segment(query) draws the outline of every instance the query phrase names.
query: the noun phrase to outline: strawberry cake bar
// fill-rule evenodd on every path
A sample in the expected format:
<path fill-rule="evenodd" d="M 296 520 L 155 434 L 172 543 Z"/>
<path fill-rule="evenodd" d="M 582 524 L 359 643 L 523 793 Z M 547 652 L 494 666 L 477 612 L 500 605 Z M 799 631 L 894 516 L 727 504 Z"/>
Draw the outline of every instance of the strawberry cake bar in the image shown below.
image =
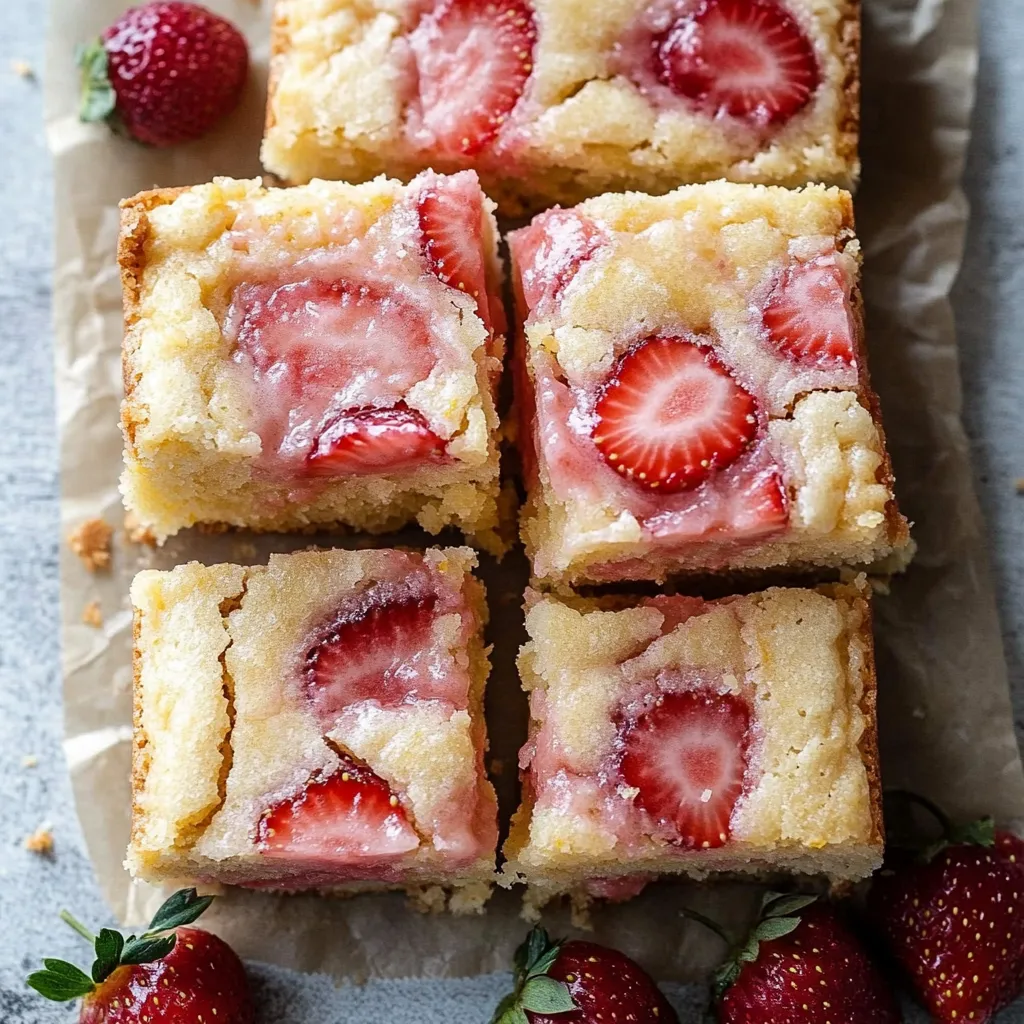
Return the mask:
<path fill-rule="evenodd" d="M 794 872 L 841 881 L 864 878 L 881 863 L 883 843 L 875 725 L 875 683 L 868 589 L 861 576 L 855 583 L 810 589 L 776 589 L 714 601 L 685 597 L 566 599 L 526 592 L 529 641 L 520 652 L 519 667 L 531 706 L 530 736 L 520 755 L 524 794 L 505 847 L 504 882 L 526 881 L 528 906 L 535 908 L 563 893 L 584 904 L 589 898 L 628 899 L 656 876 L 675 874 L 701 878 L 714 871 L 762 874 Z"/>
<path fill-rule="evenodd" d="M 683 187 L 665 196 L 604 195 L 569 210 L 549 210 L 509 237 L 520 332 L 515 352 L 520 449 L 528 493 L 522 533 L 537 578 L 555 586 L 775 567 L 831 566 L 873 562 L 908 548 L 908 528 L 893 498 L 892 475 L 866 365 L 859 290 L 860 247 L 854 235 L 850 194 L 820 185 L 799 190 L 718 182 Z"/>
<path fill-rule="evenodd" d="M 849 186 L 858 178 L 859 0 L 621 0 L 597 4 L 560 0 L 278 0 L 274 18 L 267 125 L 262 153 L 265 169 L 294 185 L 317 177 L 365 180 L 383 172 L 406 178 L 427 166 L 447 171 L 473 167 L 505 213 L 536 211 L 554 203 L 574 203 L 600 192 L 633 189 L 662 193 L 684 182 L 718 179 L 796 185 L 817 180 Z"/>
<path fill-rule="evenodd" d="M 498 449 L 494 391 L 501 369 L 505 331 L 495 222 L 474 173 L 443 177 L 427 171 L 407 185 L 383 178 L 360 186 L 319 181 L 297 189 L 263 189 L 259 182 L 222 179 L 190 188 L 143 193 L 123 203 L 119 253 L 125 309 L 123 429 L 126 443 L 122 488 L 127 508 L 159 541 L 195 523 L 283 531 L 347 526 L 377 532 L 417 522 L 432 533 L 453 524 L 484 546 L 497 548 Z"/>
<path fill-rule="evenodd" d="M 312 889 L 343 893 L 406 888 L 430 905 L 441 906 L 447 890 L 453 911 L 477 911 L 490 893 L 497 836 L 496 799 L 482 766 L 486 740 L 481 707 L 489 665 L 481 634 L 486 615 L 483 586 L 470 574 L 476 558 L 468 548 L 398 551 L 314 551 L 271 556 L 268 567 L 182 565 L 169 572 L 144 571 L 133 580 L 135 689 L 132 832 L 127 864 L 133 874 L 149 881 L 217 882 L 282 891 Z"/>

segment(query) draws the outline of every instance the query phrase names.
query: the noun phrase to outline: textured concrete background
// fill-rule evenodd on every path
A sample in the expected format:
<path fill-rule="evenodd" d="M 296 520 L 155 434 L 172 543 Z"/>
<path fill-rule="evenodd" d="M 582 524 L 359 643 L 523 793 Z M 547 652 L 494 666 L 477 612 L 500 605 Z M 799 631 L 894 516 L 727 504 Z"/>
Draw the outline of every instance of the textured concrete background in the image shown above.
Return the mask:
<path fill-rule="evenodd" d="M 57 910 L 66 905 L 97 926 L 106 918 L 80 836 L 60 746 L 62 731 L 57 643 L 57 482 L 49 320 L 51 257 L 51 185 L 42 127 L 40 85 L 15 73 L 11 61 L 24 61 L 41 73 L 45 19 L 45 0 L 17 0 L 5 6 L 0 38 L 0 251 L 0 1024 L 45 1024 L 76 1019 L 73 1007 L 46 1004 L 23 986 L 23 978 L 44 955 L 84 958 L 80 940 L 56 921 Z M 955 292 L 966 399 L 966 419 L 976 461 L 977 485 L 988 520 L 1019 735 L 1024 728 L 1024 497 L 1015 494 L 1015 480 L 1024 476 L 1024 336 L 1024 202 L 1021 191 L 1024 169 L 1024 11 L 1019 0 L 984 0 L 979 95 L 967 182 L 973 213 L 965 264 Z M 327 980 L 254 966 L 264 1021 L 282 1024 L 484 1022 L 506 979 L 491 976 L 464 982 L 408 982 L 338 990 Z M 51 824 L 57 841 L 54 858 L 46 860 L 23 851 L 22 838 L 43 822 Z M 1009 1010 L 999 1021 L 1024 1021 L 1024 1010 Z M 26 754 L 38 757 L 37 767 L 23 767 Z"/>

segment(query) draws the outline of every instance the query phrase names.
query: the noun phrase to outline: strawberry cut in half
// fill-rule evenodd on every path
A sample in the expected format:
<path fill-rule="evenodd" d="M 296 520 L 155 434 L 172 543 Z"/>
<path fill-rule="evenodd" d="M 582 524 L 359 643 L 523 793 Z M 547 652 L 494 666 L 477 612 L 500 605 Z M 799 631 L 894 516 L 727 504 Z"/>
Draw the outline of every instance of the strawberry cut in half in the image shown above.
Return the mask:
<path fill-rule="evenodd" d="M 323 723 L 332 724 L 344 709 L 363 700 L 373 699 L 385 706 L 399 704 L 414 694 L 418 677 L 416 658 L 429 645 L 437 596 L 432 593 L 411 592 L 395 597 L 388 585 L 378 584 L 369 588 L 349 607 L 343 609 L 318 635 L 307 652 L 305 664 L 306 692 Z"/>
<path fill-rule="evenodd" d="M 749 447 L 757 432 L 757 409 L 754 397 L 741 387 L 714 353 L 708 349 L 677 337 L 651 337 L 625 354 L 595 405 L 598 422 L 591 436 L 606 462 L 619 473 L 647 489 L 675 492 L 696 488 L 714 472 L 731 464 Z"/>
<path fill-rule="evenodd" d="M 832 365 L 838 364 L 855 365 L 855 347 L 847 281 L 833 257 L 822 257 L 805 263 L 796 264 L 788 268 L 773 291 L 763 312 L 763 321 L 770 343 L 779 351 L 797 362 Z"/>
<path fill-rule="evenodd" d="M 787 526 L 789 521 L 789 510 L 787 494 L 780 473 L 773 468 L 762 471 L 737 491 L 729 495 L 728 503 L 730 535 L 736 539 L 750 540 L 776 533 Z"/>
<path fill-rule="evenodd" d="M 533 66 L 533 55 L 537 34 L 532 10 L 523 0 L 440 0 L 411 33 L 409 40 L 417 68 L 422 125 L 431 138 L 431 148 L 449 156 L 473 156 L 483 151 L 494 139 L 522 95 Z"/>
<path fill-rule="evenodd" d="M 481 227 L 483 216 L 480 190 L 474 176 L 467 172 L 444 179 L 438 178 L 419 195 L 418 214 L 425 254 L 432 271 L 439 280 L 453 288 L 463 292 L 476 300 L 478 314 L 489 332 L 493 329 L 487 286 Z"/>
<path fill-rule="evenodd" d="M 732 811 L 743 790 L 746 773 L 750 711 L 745 701 L 736 695 L 694 691 L 664 694 L 655 706 L 625 731 L 621 772 L 627 784 L 638 789 L 637 802 L 659 823 L 673 832 L 679 844 L 687 849 L 706 849 L 720 846 L 728 841 Z"/>
<path fill-rule="evenodd" d="M 299 793 L 276 804 L 266 811 L 259 822 L 257 840 L 260 851 L 267 856 L 332 862 L 353 863 L 365 859 L 392 858 L 409 852 L 419 847 L 419 839 L 400 803 L 386 782 L 368 768 L 345 754 L 339 754 L 341 766 L 325 778 L 311 780 Z"/>
<path fill-rule="evenodd" d="M 431 430 L 422 414 L 400 403 L 394 407 L 382 409 L 360 409 L 343 412 L 323 430 L 307 460 L 307 468 L 310 475 L 331 477 L 380 473 L 409 469 L 427 463 L 438 463 L 444 460 L 445 442 Z"/>
<path fill-rule="evenodd" d="M 653 41 L 654 72 L 660 81 L 678 95 L 694 102 L 712 116 L 725 114 L 764 128 L 787 121 L 807 105 L 820 83 L 820 73 L 812 44 L 794 17 L 777 0 L 704 0 L 694 9 L 680 17 Z"/>

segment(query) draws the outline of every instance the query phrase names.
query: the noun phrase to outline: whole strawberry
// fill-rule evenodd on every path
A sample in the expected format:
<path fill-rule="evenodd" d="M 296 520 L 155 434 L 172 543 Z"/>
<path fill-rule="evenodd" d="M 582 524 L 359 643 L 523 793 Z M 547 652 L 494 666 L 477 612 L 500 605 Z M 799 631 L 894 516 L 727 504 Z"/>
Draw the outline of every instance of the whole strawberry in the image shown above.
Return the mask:
<path fill-rule="evenodd" d="M 105 120 L 137 140 L 153 146 L 165 147 L 200 138 L 237 107 L 247 77 L 249 58 L 245 39 L 232 24 L 198 5 L 175 0 L 159 1 L 130 9 L 102 33 L 101 38 L 79 50 L 77 58 L 82 74 L 81 120 L 89 122 Z"/>
<path fill-rule="evenodd" d="M 768 893 L 763 900 L 760 919 L 744 944 L 737 946 L 715 976 L 715 993 L 718 1004 L 718 1020 L 725 1024 L 899 1024 L 901 1018 L 892 993 L 860 944 L 829 905 L 809 896 Z M 715 923 L 688 911 L 694 917 L 725 937 Z"/>
<path fill-rule="evenodd" d="M 1024 841 L 1008 833 L 995 831 L 991 818 L 954 829 L 943 814 L 944 838 L 919 856 L 895 855 L 875 877 L 867 902 L 868 913 L 891 952 L 907 974 L 916 993 L 935 1019 L 945 1022 L 985 1022 L 1024 990 Z"/>
<path fill-rule="evenodd" d="M 57 959 L 44 959 L 45 969 L 31 974 L 27 984 L 51 1000 L 62 1001 L 83 997 L 79 1024 L 195 1024 L 200 1021 L 215 1021 L 219 1024 L 253 1024 L 255 1016 L 243 965 L 231 948 L 211 933 L 183 926 L 195 921 L 211 902 L 213 897 L 198 897 L 195 889 L 177 891 L 159 910 L 145 933 L 125 939 L 119 932 L 104 928 L 95 937 L 65 911 L 60 916 L 94 945 L 96 957 L 89 976 L 73 965 Z"/>
<path fill-rule="evenodd" d="M 552 941 L 542 928 L 534 928 L 515 954 L 515 989 L 499 1004 L 491 1024 L 608 1024 L 615 1021 L 629 1021 L 635 1024 L 679 1024 L 676 1013 L 649 975 L 634 961 L 617 950 L 581 940 Z"/>

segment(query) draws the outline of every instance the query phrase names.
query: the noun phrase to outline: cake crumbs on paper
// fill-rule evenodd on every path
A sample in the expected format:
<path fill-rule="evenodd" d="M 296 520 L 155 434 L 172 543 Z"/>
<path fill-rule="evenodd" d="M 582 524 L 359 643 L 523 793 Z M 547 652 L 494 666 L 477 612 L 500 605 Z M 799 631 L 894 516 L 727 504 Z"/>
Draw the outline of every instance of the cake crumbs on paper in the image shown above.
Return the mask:
<path fill-rule="evenodd" d="M 113 528 L 101 518 L 94 518 L 81 523 L 67 538 L 70 548 L 83 562 L 86 568 L 91 572 L 109 569 L 111 564 L 111 544 Z"/>
<path fill-rule="evenodd" d="M 22 757 L 21 764 L 23 768 L 28 769 L 34 768 L 38 766 L 38 756 L 31 754 L 27 754 Z"/>
<path fill-rule="evenodd" d="M 85 624 L 95 628 L 100 628 L 103 624 L 103 617 L 100 602 L 97 600 L 92 600 L 85 605 L 82 614 L 82 620 Z"/>
<path fill-rule="evenodd" d="M 1024 476 L 1016 479 L 1015 483 L 1015 487 L 1016 493 L 1020 494 L 1024 494 Z"/>
<path fill-rule="evenodd" d="M 36 76 L 35 72 L 31 64 L 24 60 L 18 59 L 12 59 L 10 63 L 11 69 L 15 75 L 27 80 L 35 80 Z"/>
<path fill-rule="evenodd" d="M 125 535 L 130 542 L 136 544 L 144 544 L 148 546 L 155 546 L 156 538 L 148 527 L 142 525 L 135 514 L 129 511 L 125 515 L 123 525 Z"/>
<path fill-rule="evenodd" d="M 23 843 L 24 849 L 34 854 L 45 857 L 53 856 L 54 846 L 54 839 L 51 827 L 47 824 L 42 824 L 32 833 L 24 838 Z"/>
<path fill-rule="evenodd" d="M 492 775 L 499 777 L 503 774 L 505 766 L 503 758 L 494 758 L 490 760 L 489 766 L 489 770 Z"/>

